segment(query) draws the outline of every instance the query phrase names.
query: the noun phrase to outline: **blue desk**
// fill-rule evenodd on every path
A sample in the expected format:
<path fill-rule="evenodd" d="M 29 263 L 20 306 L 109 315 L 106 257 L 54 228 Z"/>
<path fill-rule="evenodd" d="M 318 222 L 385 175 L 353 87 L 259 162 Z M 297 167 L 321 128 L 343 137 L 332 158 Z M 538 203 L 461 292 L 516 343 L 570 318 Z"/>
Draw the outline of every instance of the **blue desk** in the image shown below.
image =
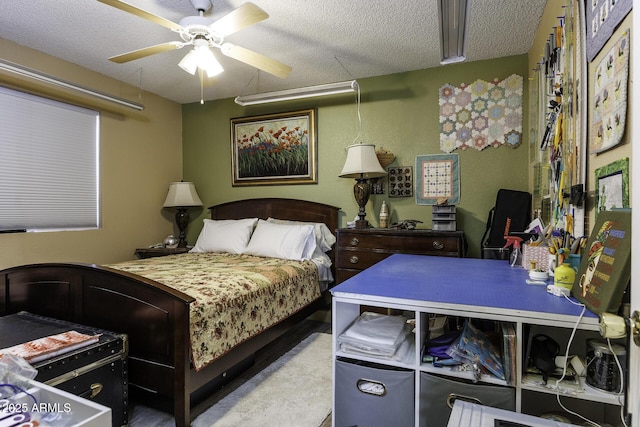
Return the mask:
<path fill-rule="evenodd" d="M 422 425 L 421 421 L 430 406 L 422 398 L 422 384 L 434 374 L 448 381 L 452 379 L 473 380 L 470 372 L 438 367 L 422 362 L 422 350 L 430 330 L 430 322 L 434 315 L 454 316 L 511 323 L 515 334 L 515 352 L 511 359 L 515 382 L 511 384 L 491 375 L 483 375 L 479 383 L 513 388 L 515 396 L 515 411 L 522 412 L 524 392 L 531 407 L 535 406 L 537 394 L 555 395 L 557 391 L 539 384 L 535 377 L 524 373 L 523 366 L 526 348 L 525 338 L 541 331 L 568 337 L 574 327 L 579 330 L 581 344 L 588 337 L 595 337 L 599 329 L 598 316 L 585 309 L 582 317 L 583 307 L 575 304 L 563 297 L 554 296 L 546 291 L 546 285 L 527 285 L 528 272 L 524 269 L 511 267 L 507 261 L 418 255 L 394 254 L 332 288 L 332 321 L 334 372 L 337 360 L 355 360 L 354 367 L 361 362 L 413 371 L 415 375 L 414 408 L 415 426 Z M 389 360 L 343 351 L 337 339 L 360 315 L 363 308 L 368 310 L 370 306 L 403 311 L 409 318 L 415 318 L 415 328 L 409 337 L 411 348 L 402 358 Z M 594 404 L 619 405 L 616 395 L 599 391 L 591 391 L 584 385 L 584 378 L 573 388 L 580 391 L 575 395 L 570 388 L 566 395 L 577 398 L 579 407 L 587 407 Z M 334 415 L 336 410 L 335 401 L 337 386 L 334 380 Z M 579 349 L 579 354 L 584 356 L 585 352 Z"/>
<path fill-rule="evenodd" d="M 525 269 L 509 266 L 508 261 L 466 258 L 454 258 L 418 255 L 395 254 L 391 256 L 331 289 L 332 295 L 345 297 L 354 296 L 372 301 L 417 305 L 427 308 L 436 306 L 456 309 L 478 311 L 537 319 L 544 317 L 570 323 L 575 322 L 582 311 L 582 307 L 572 304 L 563 297 L 554 296 L 546 291 L 546 286 L 526 284 L 528 274 Z M 586 309 L 582 323 L 582 328 L 594 329 L 597 324 L 597 316 Z"/>

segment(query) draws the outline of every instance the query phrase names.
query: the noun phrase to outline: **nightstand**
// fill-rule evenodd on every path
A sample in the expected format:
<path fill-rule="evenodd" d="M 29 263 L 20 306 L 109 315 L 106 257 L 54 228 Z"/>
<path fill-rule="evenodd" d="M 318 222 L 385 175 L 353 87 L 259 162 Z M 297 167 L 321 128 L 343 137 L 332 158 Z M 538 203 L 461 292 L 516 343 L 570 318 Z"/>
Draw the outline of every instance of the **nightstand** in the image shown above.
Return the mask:
<path fill-rule="evenodd" d="M 466 249 L 466 244 L 463 231 L 440 231 L 423 229 L 405 230 L 372 228 L 366 229 L 356 229 L 342 228 L 335 231 L 337 235 L 336 252 L 336 284 L 340 283 L 367 268 L 395 253 L 430 255 L 453 257 L 464 257 Z"/>
<path fill-rule="evenodd" d="M 163 256 L 175 254 L 179 254 L 189 252 L 190 248 L 183 247 L 169 248 L 164 247 L 160 248 L 139 248 L 135 250 L 135 254 L 141 259 Z"/>

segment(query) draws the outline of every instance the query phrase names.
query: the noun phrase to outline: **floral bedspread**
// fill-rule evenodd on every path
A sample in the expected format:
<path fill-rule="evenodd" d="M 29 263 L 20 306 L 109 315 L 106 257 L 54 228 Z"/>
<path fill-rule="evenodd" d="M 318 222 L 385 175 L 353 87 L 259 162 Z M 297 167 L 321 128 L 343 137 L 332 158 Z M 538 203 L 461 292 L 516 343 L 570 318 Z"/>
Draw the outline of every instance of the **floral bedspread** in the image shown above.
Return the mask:
<path fill-rule="evenodd" d="M 298 261 L 221 253 L 187 253 L 178 255 L 144 259 L 109 265 L 109 267 L 140 275 L 176 289 L 196 299 L 190 306 L 190 333 L 192 360 L 196 370 L 200 370 L 239 344 L 298 311 L 320 296 L 317 266 L 311 261 Z"/>

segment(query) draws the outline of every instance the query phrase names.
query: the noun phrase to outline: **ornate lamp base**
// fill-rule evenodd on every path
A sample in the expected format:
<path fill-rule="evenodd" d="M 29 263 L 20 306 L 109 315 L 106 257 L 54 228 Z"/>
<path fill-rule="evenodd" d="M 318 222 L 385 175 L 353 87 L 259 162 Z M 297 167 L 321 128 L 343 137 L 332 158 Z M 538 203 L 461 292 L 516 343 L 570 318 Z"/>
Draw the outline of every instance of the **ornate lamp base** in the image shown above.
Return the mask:
<path fill-rule="evenodd" d="M 356 228 L 369 228 L 369 222 L 365 219 L 366 213 L 366 205 L 370 196 L 371 187 L 367 179 L 361 177 L 356 180 L 356 184 L 354 186 L 354 196 L 359 207 L 358 215 L 359 219 L 356 222 Z"/>
<path fill-rule="evenodd" d="M 187 246 L 186 237 L 186 229 L 189 222 L 189 213 L 187 208 L 178 207 L 175 217 L 176 222 L 179 232 L 179 237 L 178 247 L 183 248 Z"/>

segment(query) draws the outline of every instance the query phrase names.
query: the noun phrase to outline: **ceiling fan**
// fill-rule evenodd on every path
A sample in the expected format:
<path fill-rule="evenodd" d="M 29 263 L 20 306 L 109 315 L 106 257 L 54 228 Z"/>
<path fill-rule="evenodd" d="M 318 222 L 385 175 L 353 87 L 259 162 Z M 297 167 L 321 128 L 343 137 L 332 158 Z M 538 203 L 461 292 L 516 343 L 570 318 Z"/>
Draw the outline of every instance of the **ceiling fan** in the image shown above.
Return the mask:
<path fill-rule="evenodd" d="M 186 17 L 176 23 L 126 3 L 119 0 L 97 0 L 103 3 L 168 28 L 180 35 L 182 41 L 173 41 L 143 48 L 108 58 L 113 62 L 124 63 L 162 52 L 178 49 L 187 46 L 193 46 L 192 50 L 180 61 L 179 66 L 193 75 L 198 67 L 205 71 L 211 77 L 223 71 L 210 48 L 219 48 L 224 55 L 240 61 L 281 78 L 286 78 L 291 71 L 291 67 L 248 49 L 224 41 L 225 37 L 267 18 L 268 14 L 253 3 L 247 2 L 216 21 L 204 16 L 205 12 L 211 8 L 211 0 L 189 0 L 199 14 Z"/>

